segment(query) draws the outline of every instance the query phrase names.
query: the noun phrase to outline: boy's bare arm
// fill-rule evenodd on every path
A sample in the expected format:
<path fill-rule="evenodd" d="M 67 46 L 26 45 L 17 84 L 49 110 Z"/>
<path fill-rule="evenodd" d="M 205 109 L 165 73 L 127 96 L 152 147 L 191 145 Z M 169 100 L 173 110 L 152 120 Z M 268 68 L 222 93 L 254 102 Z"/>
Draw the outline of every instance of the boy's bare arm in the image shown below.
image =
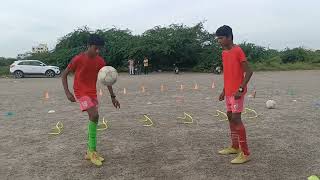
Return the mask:
<path fill-rule="evenodd" d="M 243 61 L 241 64 L 242 67 L 245 73 L 245 76 L 243 81 L 241 85 L 241 87 L 245 87 L 248 83 L 250 80 L 253 73 L 253 72 L 249 66 L 249 65 L 248 61 Z"/>
<path fill-rule="evenodd" d="M 108 89 L 112 100 L 112 102 L 115 108 L 120 108 L 120 104 L 118 100 L 116 98 L 115 94 L 114 94 L 112 86 L 107 86 Z"/>
<path fill-rule="evenodd" d="M 62 84 L 66 95 L 68 99 L 72 102 L 76 102 L 74 95 L 71 93 L 68 87 L 68 82 L 67 77 L 70 72 L 71 72 L 67 67 L 63 72 L 61 78 L 62 76 Z"/>

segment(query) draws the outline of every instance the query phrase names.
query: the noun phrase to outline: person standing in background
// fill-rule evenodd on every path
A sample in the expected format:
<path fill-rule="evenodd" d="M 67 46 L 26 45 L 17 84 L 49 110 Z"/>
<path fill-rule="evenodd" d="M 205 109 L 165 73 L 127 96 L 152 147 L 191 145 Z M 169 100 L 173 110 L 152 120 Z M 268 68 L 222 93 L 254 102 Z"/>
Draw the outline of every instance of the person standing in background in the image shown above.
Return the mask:
<path fill-rule="evenodd" d="M 134 61 L 131 57 L 128 61 L 129 67 L 129 73 L 130 75 L 134 75 Z"/>
<path fill-rule="evenodd" d="M 143 60 L 144 68 L 144 73 L 145 75 L 148 74 L 148 73 L 149 59 L 148 61 L 147 57 L 144 57 L 144 62 Z"/>

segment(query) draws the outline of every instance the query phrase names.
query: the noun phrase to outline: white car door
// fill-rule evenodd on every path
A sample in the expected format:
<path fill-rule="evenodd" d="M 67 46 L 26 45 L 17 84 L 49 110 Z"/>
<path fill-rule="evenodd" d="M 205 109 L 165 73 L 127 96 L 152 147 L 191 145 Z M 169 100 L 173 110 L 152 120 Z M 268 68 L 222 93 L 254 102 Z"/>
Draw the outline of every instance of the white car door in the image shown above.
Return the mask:
<path fill-rule="evenodd" d="M 44 66 L 41 65 L 44 64 L 39 61 L 30 61 L 31 63 L 31 70 L 32 72 L 30 73 L 35 74 L 44 74 Z"/>
<path fill-rule="evenodd" d="M 24 62 L 21 62 L 17 65 L 19 66 L 15 68 L 18 70 L 20 70 L 24 73 L 28 73 L 27 74 L 32 72 L 32 70 L 30 61 L 23 61 Z"/>

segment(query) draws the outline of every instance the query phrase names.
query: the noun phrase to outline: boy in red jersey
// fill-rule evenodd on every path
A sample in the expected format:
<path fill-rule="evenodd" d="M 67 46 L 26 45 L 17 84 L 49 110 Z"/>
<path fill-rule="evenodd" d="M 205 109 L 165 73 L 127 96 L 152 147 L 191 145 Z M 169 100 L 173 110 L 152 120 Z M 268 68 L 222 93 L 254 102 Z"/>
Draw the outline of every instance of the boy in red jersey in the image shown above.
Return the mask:
<path fill-rule="evenodd" d="M 229 122 L 231 133 L 232 146 L 219 151 L 219 154 L 227 155 L 228 154 L 239 154 L 235 159 L 230 162 L 233 164 L 241 164 L 249 161 L 249 157 L 250 153 L 248 147 L 246 137 L 246 133 L 245 128 L 241 120 L 241 113 L 244 107 L 244 98 L 247 91 L 247 85 L 253 73 L 250 68 L 244 53 L 241 48 L 233 43 L 233 36 L 232 29 L 228 26 L 225 25 L 217 29 L 216 34 L 218 41 L 223 49 L 222 55 L 224 78 L 224 87 L 223 91 L 219 97 L 219 101 L 225 100 L 226 104 L 227 114 Z"/>
<path fill-rule="evenodd" d="M 103 58 L 99 56 L 99 51 L 104 45 L 104 40 L 100 37 L 98 35 L 92 34 L 89 38 L 87 51 L 81 53 L 74 57 L 70 63 L 62 74 L 62 82 L 66 96 L 72 102 L 78 101 L 80 105 L 80 109 L 87 112 L 89 117 L 88 132 L 88 148 L 84 159 L 90 160 L 94 164 L 101 167 L 104 158 L 97 154 L 96 147 L 96 139 L 97 125 L 99 117 L 98 110 L 98 103 L 96 86 L 97 78 L 98 73 L 100 69 L 106 65 L 106 64 Z M 68 86 L 67 77 L 70 72 L 74 72 L 74 92 L 75 96 L 70 92 Z M 112 86 L 107 86 L 110 93 L 113 105 L 117 108 L 120 108 L 120 104 L 117 100 L 112 88 Z"/>

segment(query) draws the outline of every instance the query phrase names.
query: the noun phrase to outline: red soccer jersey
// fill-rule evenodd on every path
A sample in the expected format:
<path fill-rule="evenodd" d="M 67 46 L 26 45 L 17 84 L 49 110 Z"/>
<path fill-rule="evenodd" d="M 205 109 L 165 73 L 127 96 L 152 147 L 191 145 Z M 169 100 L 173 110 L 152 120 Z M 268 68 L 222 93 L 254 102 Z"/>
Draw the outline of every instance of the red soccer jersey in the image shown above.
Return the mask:
<path fill-rule="evenodd" d="M 224 50 L 222 53 L 223 66 L 224 76 L 224 83 L 225 95 L 228 96 L 233 96 L 238 90 L 240 86 L 244 79 L 244 71 L 240 63 L 246 61 L 246 58 L 244 53 L 240 47 L 235 45 L 232 49 L 228 50 Z M 244 93 L 246 93 L 247 89 L 246 87 L 242 87 L 244 88 Z"/>
<path fill-rule="evenodd" d="M 90 58 L 84 53 L 80 53 L 80 54 L 74 57 L 70 63 L 67 68 L 75 73 L 74 78 L 74 84 L 73 86 L 75 95 L 77 99 L 78 99 L 84 96 L 94 97 L 95 98 L 97 97 L 96 84 L 98 73 L 100 69 L 106 65 L 106 64 L 103 58 L 99 56 L 97 56 L 94 58 Z"/>

